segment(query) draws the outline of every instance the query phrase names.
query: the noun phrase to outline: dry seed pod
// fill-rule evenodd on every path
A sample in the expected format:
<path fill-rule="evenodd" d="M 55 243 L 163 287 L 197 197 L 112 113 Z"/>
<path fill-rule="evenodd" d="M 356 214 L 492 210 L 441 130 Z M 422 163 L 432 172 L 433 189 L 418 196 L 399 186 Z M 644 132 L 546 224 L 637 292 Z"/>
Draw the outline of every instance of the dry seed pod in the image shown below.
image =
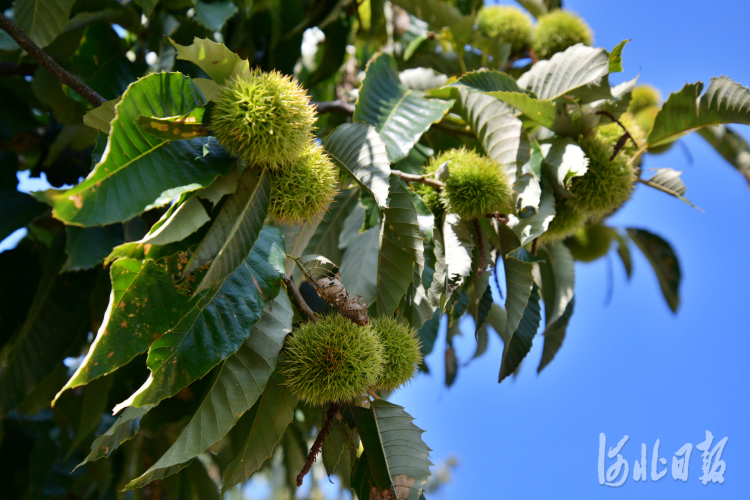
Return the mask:
<path fill-rule="evenodd" d="M 341 313 L 341 315 L 361 326 L 366 326 L 369 322 L 369 316 L 367 310 L 366 305 L 362 303 L 359 296 L 350 296 L 348 292 L 341 282 L 339 274 L 337 272 L 334 277 L 330 277 L 312 278 L 313 284 L 319 296 Z"/>

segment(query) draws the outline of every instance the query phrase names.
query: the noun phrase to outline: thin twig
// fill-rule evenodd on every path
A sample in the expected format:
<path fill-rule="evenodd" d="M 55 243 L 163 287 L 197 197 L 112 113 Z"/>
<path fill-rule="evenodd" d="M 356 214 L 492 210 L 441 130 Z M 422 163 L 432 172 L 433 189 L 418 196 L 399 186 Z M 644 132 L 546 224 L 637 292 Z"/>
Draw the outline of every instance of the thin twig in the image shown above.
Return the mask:
<path fill-rule="evenodd" d="M 381 399 L 374 390 L 370 387 L 368 387 L 367 391 L 370 396 L 374 399 Z"/>
<path fill-rule="evenodd" d="M 326 419 L 308 455 L 303 468 L 297 476 L 296 480 L 297 488 L 302 485 L 304 476 L 308 473 L 320 450 L 326 437 L 329 432 L 332 421 L 337 412 L 339 407 L 338 403 L 331 403 L 326 415 Z"/>
<path fill-rule="evenodd" d="M 609 160 L 611 163 L 625 143 L 628 137 L 632 141 L 636 149 L 640 148 L 637 143 L 625 126 L 618 120 L 616 119 L 612 113 L 606 110 L 600 110 L 595 114 L 606 116 L 619 125 L 625 132 L 625 133 L 618 143 L 616 145 L 613 153 Z"/>
<path fill-rule="evenodd" d="M 66 85 L 76 92 L 94 106 L 97 107 L 107 101 L 100 95 L 58 64 L 26 35 L 21 29 L 6 17 L 0 13 L 0 28 L 9 34 L 18 44 L 23 49 L 42 66 L 46 69 L 61 83 Z"/>
<path fill-rule="evenodd" d="M 532 243 L 531 253 L 536 256 L 537 254 L 538 238 L 535 238 Z"/>
<path fill-rule="evenodd" d="M 397 170 L 392 169 L 391 173 L 395 175 L 408 182 L 412 182 L 421 183 L 432 187 L 437 189 L 441 189 L 445 187 L 444 183 L 436 179 L 431 178 L 425 175 L 410 174 Z"/>
<path fill-rule="evenodd" d="M 484 269 L 485 262 L 486 258 L 485 251 L 483 243 L 483 235 L 480 224 L 479 219 L 475 218 L 474 223 L 475 230 L 477 234 L 478 248 L 480 253 L 480 257 L 478 265 L 478 270 L 476 276 L 477 278 L 480 277 Z"/>
<path fill-rule="evenodd" d="M 330 113 L 335 113 L 351 115 L 355 112 L 355 104 L 344 102 L 340 100 L 332 100 L 334 101 L 312 102 L 309 104 L 315 105 L 319 114 Z"/>
<path fill-rule="evenodd" d="M 317 323 L 318 319 L 316 315 L 306 303 L 298 290 L 292 281 L 289 277 L 285 275 L 283 280 L 288 292 L 291 293 L 292 297 L 296 303 L 299 310 L 307 316 L 313 323 Z"/>

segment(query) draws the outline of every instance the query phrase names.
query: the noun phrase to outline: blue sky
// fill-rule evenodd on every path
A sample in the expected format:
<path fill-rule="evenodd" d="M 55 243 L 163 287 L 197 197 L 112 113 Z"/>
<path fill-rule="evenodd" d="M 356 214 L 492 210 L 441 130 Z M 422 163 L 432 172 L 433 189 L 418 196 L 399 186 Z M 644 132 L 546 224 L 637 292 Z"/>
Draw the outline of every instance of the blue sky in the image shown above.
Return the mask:
<path fill-rule="evenodd" d="M 607 260 L 577 265 L 576 310 L 557 358 L 538 377 L 535 371 L 541 356 L 542 338 L 538 337 L 517 379 L 496 384 L 503 344 L 491 335 L 489 352 L 460 371 L 454 387 L 443 388 L 444 331 L 427 360 L 432 372 L 390 398 L 415 416 L 437 463 L 454 454 L 460 461 L 451 483 L 428 499 L 487 498 L 619 498 L 660 499 L 747 498 L 750 439 L 747 423 L 750 404 L 749 328 L 747 323 L 750 231 L 750 191 L 745 180 L 698 136 L 690 136 L 664 155 L 647 157 L 643 167 L 682 169 L 689 199 L 705 210 L 704 214 L 662 193 L 639 185 L 633 199 L 610 220 L 613 226 L 645 228 L 666 238 L 676 250 L 682 268 L 681 307 L 675 316 L 668 309 L 647 260 L 634 249 L 634 276 L 629 283 L 619 260 L 613 254 L 614 294 L 610 305 L 605 305 L 608 275 Z M 648 1 L 608 2 L 564 0 L 565 7 L 582 15 L 594 29 L 596 45 L 611 49 L 623 39 L 632 39 L 624 51 L 624 70 L 615 83 L 642 73 L 640 81 L 658 87 L 665 98 L 685 84 L 724 74 L 746 85 L 750 84 L 746 32 L 750 4 L 738 1 L 717 2 L 715 10 L 703 1 Z M 599 433 L 607 435 L 607 451 L 626 435 L 630 438 L 621 451 L 630 468 L 628 480 L 618 489 L 599 485 L 597 474 Z M 702 460 L 695 446 L 704 441 L 706 429 L 715 435 L 714 444 L 728 436 L 722 459 L 727 464 L 723 484 L 700 483 Z M 673 480 L 671 472 L 673 455 L 684 443 L 693 443 L 687 482 Z M 667 459 L 667 474 L 656 483 L 649 477 L 655 440 L 660 439 L 659 456 Z M 632 481 L 634 461 L 640 459 L 641 443 L 647 444 L 649 478 L 645 483 Z M 468 328 L 455 345 L 460 360 L 467 361 L 476 348 L 472 332 Z M 748 127 L 736 127 L 748 139 Z"/>

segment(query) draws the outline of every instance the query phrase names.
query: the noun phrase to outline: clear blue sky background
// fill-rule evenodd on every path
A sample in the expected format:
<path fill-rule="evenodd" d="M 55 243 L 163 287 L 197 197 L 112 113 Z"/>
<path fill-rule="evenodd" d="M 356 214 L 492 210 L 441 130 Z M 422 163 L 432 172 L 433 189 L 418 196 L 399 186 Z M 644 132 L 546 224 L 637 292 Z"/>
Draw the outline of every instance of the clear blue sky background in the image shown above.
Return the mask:
<path fill-rule="evenodd" d="M 628 283 L 620 262 L 613 255 L 614 295 L 610 305 L 604 306 L 608 277 L 607 260 L 577 265 L 576 308 L 565 341 L 554 362 L 538 377 L 536 373 L 543 340 L 539 337 L 516 379 L 496 384 L 503 344 L 491 335 L 489 352 L 460 371 L 453 388 L 443 387 L 444 330 L 427 360 L 432 371 L 390 398 L 405 407 L 423 429 L 435 463 L 455 455 L 460 462 L 449 484 L 428 499 L 505 498 L 532 499 L 543 498 L 736 499 L 749 497 L 750 435 L 747 424 L 750 405 L 750 329 L 747 323 L 750 270 L 750 191 L 745 180 L 697 136 L 681 140 L 692 157 L 692 164 L 681 146 L 661 156 L 647 156 L 644 168 L 672 168 L 683 171 L 689 198 L 705 210 L 705 214 L 661 193 L 639 185 L 634 197 L 610 222 L 620 227 L 641 227 L 661 235 L 675 247 L 682 267 L 682 304 L 676 316 L 668 310 L 648 262 L 634 249 L 634 277 Z M 659 87 L 665 97 L 685 84 L 724 74 L 748 86 L 750 82 L 747 32 L 750 4 L 737 0 L 719 2 L 632 0 L 624 2 L 564 0 L 565 7 L 582 15 L 596 32 L 596 45 L 610 49 L 623 39 L 632 38 L 624 53 L 625 70 L 614 83 L 641 73 L 641 81 Z M 694 448 L 686 484 L 671 479 L 671 462 L 674 452 L 687 442 L 697 445 L 704 439 L 706 430 L 729 441 L 722 457 L 727 467 L 724 484 L 701 484 L 701 454 Z M 621 488 L 600 487 L 597 477 L 598 433 L 604 432 L 611 447 L 626 434 L 631 437 L 622 452 L 630 467 L 629 479 Z M 658 482 L 635 483 L 632 478 L 634 460 L 640 457 L 640 443 L 647 443 L 649 467 L 655 439 L 661 439 L 660 456 L 667 459 L 670 472 Z M 469 328 L 454 344 L 463 363 L 472 356 L 476 344 Z M 736 128 L 750 138 L 747 127 Z"/>
<path fill-rule="evenodd" d="M 682 269 L 682 304 L 676 316 L 669 312 L 648 262 L 634 249 L 634 276 L 629 283 L 613 249 L 614 295 L 610 306 L 604 306 L 608 276 L 606 260 L 577 265 L 576 308 L 564 343 L 555 360 L 538 377 L 535 371 L 541 356 L 542 338 L 538 337 L 517 378 L 496 384 L 503 344 L 493 335 L 488 353 L 461 370 L 452 388 L 443 388 L 444 331 L 427 361 L 433 372 L 390 398 L 415 416 L 436 463 L 453 454 L 461 460 L 451 483 L 428 499 L 498 498 L 655 499 L 737 499 L 750 497 L 750 432 L 747 425 L 750 406 L 750 329 L 748 325 L 750 262 L 747 257 L 750 240 L 750 191 L 745 180 L 697 135 L 681 140 L 692 156 L 691 164 L 683 148 L 675 147 L 662 156 L 648 156 L 643 167 L 683 169 L 688 198 L 705 210 L 704 214 L 662 193 L 639 185 L 633 198 L 610 222 L 616 226 L 645 228 L 666 238 L 676 249 Z M 624 39 L 633 39 L 624 52 L 624 71 L 615 82 L 641 74 L 641 81 L 658 87 L 665 98 L 685 84 L 724 74 L 746 85 L 750 84 L 747 32 L 750 4 L 737 0 L 717 2 L 632 0 L 623 2 L 564 0 L 564 6 L 584 16 L 595 32 L 596 45 L 610 49 Z M 693 448 L 687 483 L 671 479 L 672 456 L 683 444 L 703 442 L 706 430 L 728 441 L 722 457 L 727 467 L 724 484 L 701 484 L 701 453 Z M 619 489 L 599 485 L 597 476 L 598 433 L 606 433 L 608 449 L 627 434 L 630 438 L 622 452 L 630 467 L 629 479 Z M 667 458 L 669 471 L 658 483 L 650 480 L 651 455 L 656 438 L 661 440 L 660 457 Z M 636 483 L 632 479 L 634 460 L 640 458 L 641 442 L 648 446 L 649 481 Z M 469 328 L 455 346 L 463 361 L 472 357 L 476 344 Z M 748 127 L 737 127 L 748 138 Z"/>

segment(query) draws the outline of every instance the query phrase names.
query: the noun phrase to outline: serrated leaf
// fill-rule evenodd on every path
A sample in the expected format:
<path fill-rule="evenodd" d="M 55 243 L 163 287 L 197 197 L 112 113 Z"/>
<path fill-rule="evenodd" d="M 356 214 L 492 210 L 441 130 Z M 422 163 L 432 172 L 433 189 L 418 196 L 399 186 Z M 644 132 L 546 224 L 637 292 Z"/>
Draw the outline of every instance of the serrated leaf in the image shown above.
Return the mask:
<path fill-rule="evenodd" d="M 237 352 L 225 360 L 201 404 L 175 442 L 148 471 L 127 484 L 125 489 L 139 488 L 156 479 L 164 478 L 174 466 L 192 459 L 202 453 L 225 436 L 245 412 L 249 410 L 261 394 L 276 364 L 276 360 L 286 335 L 291 331 L 293 315 L 292 305 L 286 293 L 282 291 L 275 300 L 270 301 L 264 309 L 260 320 L 254 325 L 250 335 Z"/>
<path fill-rule="evenodd" d="M 42 276 L 24 322 L 10 345 L 6 346 L 3 368 L 0 374 L 0 415 L 6 415 L 51 372 L 66 356 L 75 355 L 88 330 L 90 322 L 88 304 L 94 275 L 90 273 L 71 273 L 59 274 L 65 255 L 63 250 L 64 242 L 63 234 L 59 233 L 53 243 L 43 267 Z"/>
<path fill-rule="evenodd" d="M 610 52 L 609 57 L 609 73 L 615 73 L 623 71 L 622 60 L 622 52 L 625 46 L 630 40 L 628 39 L 621 42 Z"/>
<path fill-rule="evenodd" d="M 365 451 L 368 455 L 368 466 L 375 485 L 381 490 L 392 489 L 396 499 L 410 499 L 417 500 L 421 495 L 423 486 L 431 474 L 429 468 L 433 465 L 429 458 L 430 449 L 423 441 L 421 436 L 424 431 L 413 425 L 413 418 L 401 407 L 378 398 L 370 404 L 370 408 L 352 407 L 357 426 Z"/>
<path fill-rule="evenodd" d="M 486 154 L 503 166 L 510 183 L 514 184 L 517 178 L 519 167 L 529 162 L 531 146 L 522 123 L 515 115 L 512 107 L 499 101 L 495 98 L 464 86 L 459 86 L 455 88 L 458 95 L 461 114 L 469 125 L 472 131 L 481 142 Z"/>
<path fill-rule="evenodd" d="M 45 47 L 57 37 L 64 29 L 69 19 L 74 0 L 16 0 L 13 5 L 13 20 L 29 38 L 40 47 Z"/>
<path fill-rule="evenodd" d="M 518 84 L 521 88 L 533 91 L 539 99 L 548 100 L 556 100 L 568 95 L 578 99 L 585 103 L 603 99 L 613 99 L 607 77 L 609 70 L 609 55 L 605 49 L 588 47 L 582 44 L 577 44 L 562 52 L 555 54 L 548 60 L 542 60 L 533 65 L 531 69 L 518 79 Z"/>
<path fill-rule="evenodd" d="M 457 214 L 446 214 L 442 232 L 445 252 L 446 276 L 449 281 L 454 281 L 457 277 L 459 284 L 465 278 L 471 275 L 473 249 L 475 244 L 473 240 L 472 234 L 466 222 L 460 218 Z"/>
<path fill-rule="evenodd" d="M 74 439 L 69 448 L 68 456 L 87 438 L 89 434 L 95 430 L 101 419 L 103 414 L 107 409 L 107 398 L 113 382 L 113 376 L 108 376 L 97 379 L 85 387 L 83 394 L 83 400 L 81 405 L 80 416 Z"/>
<path fill-rule="evenodd" d="M 504 262 L 506 281 L 506 288 L 507 296 L 505 306 L 507 316 L 505 328 L 503 332 L 499 332 L 507 346 L 509 340 L 518 327 L 528 303 L 532 292 L 533 279 L 532 274 L 532 264 L 522 262 L 513 258 L 506 258 Z"/>
<path fill-rule="evenodd" d="M 424 246 L 424 240 L 421 227 L 419 212 L 413 201 L 412 193 L 418 197 L 400 178 L 393 175 L 390 178 L 390 199 L 388 208 L 384 211 L 385 217 L 385 224 L 391 226 L 400 241 L 411 256 L 417 268 L 420 277 L 425 267 Z"/>
<path fill-rule="evenodd" d="M 656 116 L 653 127 L 648 137 L 648 144 L 643 149 L 669 143 L 690 132 L 705 126 L 731 123 L 750 124 L 750 90 L 726 77 L 713 77 L 708 88 L 702 97 L 703 83 L 687 84 L 678 93 L 672 93 Z"/>
<path fill-rule="evenodd" d="M 446 26 L 450 27 L 460 22 L 464 17 L 459 9 L 447 2 L 439 0 L 394 0 L 394 4 L 402 8 L 413 15 L 427 22 L 429 26 L 439 31 Z"/>
<path fill-rule="evenodd" d="M 156 403 L 175 394 L 195 380 L 201 378 L 220 362 L 236 352 L 243 344 L 261 315 L 266 303 L 278 296 L 284 271 L 285 255 L 282 236 L 277 228 L 265 227 L 259 236 L 248 258 L 219 286 L 213 287 L 205 294 L 192 301 L 190 310 L 184 314 L 178 323 L 150 346 L 147 362 L 151 375 L 141 388 L 124 402 L 115 407 L 114 413 L 127 406 L 142 406 Z"/>
<path fill-rule="evenodd" d="M 475 336 L 479 331 L 483 327 L 491 309 L 493 304 L 492 291 L 490 286 L 487 286 L 484 291 L 478 303 L 475 325 Z"/>
<path fill-rule="evenodd" d="M 495 70 L 481 70 L 467 73 L 449 85 L 454 86 L 463 85 L 485 93 L 492 92 L 510 92 L 523 93 L 524 91 L 518 84 L 514 78 L 507 73 Z"/>
<path fill-rule="evenodd" d="M 0 221 L 0 241 L 1 241 L 18 229 L 26 226 L 35 218 L 49 209 L 46 205 L 37 201 L 34 197 L 27 194 L 16 191 L 0 191 L 0 208 L 3 215 Z"/>
<path fill-rule="evenodd" d="M 287 427 L 292 422 L 296 405 L 298 400 L 289 390 L 280 376 L 275 374 L 269 378 L 262 396 L 246 414 L 243 418 L 250 422 L 250 429 L 244 444 L 239 453 L 226 468 L 223 475 L 222 494 L 228 489 L 237 484 L 242 483 L 252 474 L 259 469 L 266 460 L 271 457 L 273 450 Z"/>
<path fill-rule="evenodd" d="M 347 434 L 342 420 L 338 420 L 341 418 L 337 416 L 332 419 L 330 430 L 323 444 L 322 453 L 323 463 L 329 476 L 333 474 L 336 467 L 339 463 L 341 455 L 347 443 Z"/>
<path fill-rule="evenodd" d="M 697 209 L 700 209 L 684 196 L 686 192 L 686 187 L 680 177 L 683 172 L 668 168 L 663 168 L 659 169 L 655 169 L 657 173 L 647 180 L 640 179 L 639 182 L 671 195 Z"/>
<path fill-rule="evenodd" d="M 399 73 L 399 80 L 404 86 L 410 89 L 424 91 L 439 87 L 446 83 L 448 79 L 447 75 L 441 74 L 430 68 L 425 68 L 421 67 L 407 69 Z M 408 46 L 404 56 L 404 60 L 408 60 Z M 423 41 L 426 37 L 413 40 L 416 42 L 420 39 Z M 410 41 L 409 45 L 411 48 L 412 44 Z"/>
<path fill-rule="evenodd" d="M 424 357 L 431 353 L 438 335 L 440 327 L 440 323 L 442 315 L 442 309 L 437 308 L 434 312 L 432 317 L 423 324 L 417 331 L 417 337 L 419 338 L 421 346 L 421 352 Z"/>
<path fill-rule="evenodd" d="M 345 171 L 352 175 L 357 182 L 373 196 L 380 208 L 387 208 L 389 186 L 390 166 L 385 143 L 373 126 L 365 123 L 340 124 L 325 140 L 325 148 L 330 157 Z"/>
<path fill-rule="evenodd" d="M 91 268 L 102 262 L 112 251 L 114 247 L 123 244 L 123 229 L 121 223 L 106 226 L 98 226 L 85 228 L 74 226 L 66 226 L 66 243 L 65 250 L 68 257 L 62 269 L 64 271 L 77 271 Z"/>
<path fill-rule="evenodd" d="M 391 55 L 382 53 L 370 60 L 365 71 L 366 76 L 359 93 L 354 113 L 353 120 L 368 123 L 374 127 L 386 144 L 389 161 L 395 162 L 405 158 L 414 145 L 431 124 L 442 119 L 451 107 L 453 102 L 426 98 L 423 92 L 406 88 L 400 81 L 395 60 Z"/>
<path fill-rule="evenodd" d="M 506 377 L 514 373 L 528 353 L 531 349 L 534 336 L 535 336 L 541 320 L 540 298 L 538 288 L 534 282 L 526 307 L 517 328 L 509 337 L 505 343 L 500 370 L 498 382 L 502 382 Z M 508 317 L 510 318 L 510 308 Z M 508 293 L 510 298 L 510 289 Z"/>
<path fill-rule="evenodd" d="M 195 4 L 195 21 L 212 31 L 220 31 L 227 20 L 233 16 L 238 10 L 237 6 L 230 0 L 225 0 L 209 3 L 198 0 Z"/>
<path fill-rule="evenodd" d="M 553 323 L 548 325 L 544 332 L 544 343 L 542 355 L 537 371 L 539 373 L 550 363 L 559 350 L 565 337 L 568 324 L 574 309 L 575 298 L 573 296 L 568 303 L 565 310 L 561 316 L 556 319 Z"/>
<path fill-rule="evenodd" d="M 148 405 L 140 408 L 131 407 L 126 408 L 119 417 L 105 433 L 95 439 L 91 446 L 91 452 L 76 468 L 93 461 L 103 458 L 107 458 L 125 442 L 133 438 L 139 430 L 141 418 L 156 405 Z"/>
<path fill-rule="evenodd" d="M 750 184 L 750 147 L 745 139 L 737 133 L 728 127 L 721 125 L 714 126 L 707 126 L 698 130 L 698 134 L 714 147 L 719 154 L 741 173 L 742 173 Z"/>
<path fill-rule="evenodd" d="M 206 39 L 200 39 L 195 37 L 192 44 L 188 46 L 179 45 L 170 39 L 171 43 L 177 51 L 177 59 L 185 60 L 193 63 L 200 67 L 209 77 L 219 84 L 224 84 L 226 80 L 236 75 L 249 75 L 249 62 L 241 58 L 231 51 L 223 44 Z"/>
<path fill-rule="evenodd" d="M 546 231 L 555 215 L 555 198 L 551 189 L 543 189 L 540 203 L 538 211 L 534 214 L 525 218 L 520 218 L 509 213 L 509 221 L 507 226 L 512 229 L 520 241 L 521 245 L 525 245 L 532 241 Z"/>
<path fill-rule="evenodd" d="M 542 294 L 545 305 L 545 323 L 547 328 L 565 313 L 568 303 L 573 299 L 575 283 L 575 264 L 569 248 L 561 242 L 557 242 L 539 249 L 539 255 L 546 260 L 540 264 L 540 271 L 542 279 Z"/>
<path fill-rule="evenodd" d="M 558 117 L 558 108 L 554 101 L 550 100 L 543 100 L 534 98 L 525 93 L 511 92 L 489 92 L 488 95 L 492 96 L 514 107 L 524 114 L 528 118 L 554 131 L 563 130 L 555 124 Z M 560 115 L 564 112 L 560 110 Z"/>
<path fill-rule="evenodd" d="M 264 225 L 270 200 L 271 183 L 269 170 L 264 168 L 260 173 L 257 168 L 247 168 L 240 177 L 235 192 L 230 195 L 210 228 L 181 274 L 183 278 L 207 262 L 211 261 L 209 268 L 197 287 L 195 293 L 220 282 L 235 271 L 249 255 Z"/>
<path fill-rule="evenodd" d="M 277 226 L 283 234 L 288 255 L 294 258 L 301 257 L 310 240 L 314 235 L 322 219 L 316 218 L 311 220 L 309 219 L 297 224 L 292 225 L 284 224 L 278 224 Z M 294 270 L 295 263 L 293 259 L 288 258 L 286 265 L 286 273 L 291 275 Z"/>
<path fill-rule="evenodd" d="M 433 235 L 435 262 L 435 268 L 430 288 L 427 292 L 427 296 L 432 303 L 442 307 L 441 301 L 446 289 L 447 271 L 446 264 L 445 247 L 442 228 L 437 226 L 433 229 Z"/>
<path fill-rule="evenodd" d="M 183 253 L 156 260 L 143 261 L 128 259 L 119 259 L 112 264 L 110 271 L 112 286 L 108 307 L 96 336 L 86 356 L 72 377 L 57 395 L 56 400 L 65 390 L 86 384 L 96 378 L 109 373 L 126 364 L 139 354 L 146 352 L 153 341 L 173 329 L 192 307 L 189 291 L 173 286 L 172 275 L 185 265 L 188 257 Z"/>
<path fill-rule="evenodd" d="M 186 76 L 176 73 L 160 73 L 149 75 L 131 84 L 116 107 L 117 116 L 112 123 L 112 129 L 104 156 L 85 180 L 69 190 L 48 192 L 47 196 L 53 205 L 53 215 L 67 224 L 83 226 L 104 225 L 129 219 L 151 206 L 159 206 L 185 192 L 208 186 L 220 175 L 228 172 L 234 161 L 214 138 L 179 141 L 162 140 L 144 132 L 137 124 L 138 117 L 145 114 L 156 116 L 174 116 L 189 111 L 205 102 L 197 89 Z M 208 139 L 210 143 L 210 152 L 205 158 L 201 152 Z"/>
<path fill-rule="evenodd" d="M 650 263 L 657 277 L 663 294 L 671 310 L 676 313 L 680 303 L 679 290 L 681 278 L 681 273 L 678 259 L 674 251 L 666 241 L 660 237 L 643 229 L 627 228 L 628 234 L 644 254 Z"/>
<path fill-rule="evenodd" d="M 540 144 L 540 148 L 544 158 L 543 168 L 548 177 L 552 182 L 552 186 L 557 196 L 563 198 L 571 196 L 570 190 L 568 190 L 573 178 L 583 176 L 588 170 L 589 160 L 581 148 L 572 140 L 568 138 L 556 138 L 548 142 Z"/>
<path fill-rule="evenodd" d="M 403 244 L 398 238 L 397 234 L 390 224 L 384 222 L 382 226 L 377 268 L 377 286 L 376 290 L 377 312 L 379 316 L 391 316 L 396 309 L 412 283 L 414 264 L 409 252 L 405 248 Z"/>
<path fill-rule="evenodd" d="M 617 231 L 613 232 L 618 240 L 618 247 L 617 252 L 622 262 L 625 269 L 627 278 L 630 279 L 632 272 L 632 263 L 631 254 L 627 244 L 624 238 Z"/>
<path fill-rule="evenodd" d="M 350 294 L 359 295 L 364 303 L 371 304 L 375 301 L 377 293 L 377 286 L 380 227 L 373 227 L 357 236 L 348 247 L 342 258 L 340 269 L 341 282 Z"/>

